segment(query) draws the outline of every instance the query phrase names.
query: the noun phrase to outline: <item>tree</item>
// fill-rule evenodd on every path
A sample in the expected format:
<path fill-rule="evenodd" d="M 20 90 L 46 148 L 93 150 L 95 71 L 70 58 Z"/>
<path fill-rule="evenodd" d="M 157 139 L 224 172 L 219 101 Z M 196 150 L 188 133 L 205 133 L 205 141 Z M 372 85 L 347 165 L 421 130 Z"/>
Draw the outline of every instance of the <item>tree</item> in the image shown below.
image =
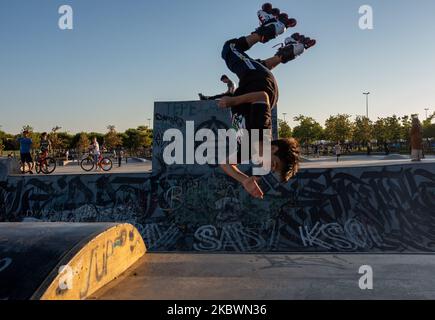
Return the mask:
<path fill-rule="evenodd" d="M 351 139 L 353 130 L 353 125 L 350 119 L 352 116 L 345 114 L 339 114 L 335 116 L 331 116 L 326 120 L 325 125 L 325 135 L 328 140 L 335 142 L 344 142 Z"/>
<path fill-rule="evenodd" d="M 90 141 L 87 134 L 88 133 L 82 132 L 79 134 L 78 135 L 78 140 L 75 146 L 79 154 L 85 153 L 90 145 Z"/>
<path fill-rule="evenodd" d="M 373 137 L 379 142 L 377 143 L 382 143 L 387 142 L 387 130 L 386 123 L 384 118 L 378 118 L 378 120 L 374 123 L 373 130 Z"/>
<path fill-rule="evenodd" d="M 54 151 L 58 151 L 65 148 L 65 146 L 64 142 L 59 135 L 58 132 L 61 128 L 60 126 L 55 126 L 51 131 L 48 136 L 48 138 L 50 141 L 52 150 Z"/>
<path fill-rule="evenodd" d="M 142 148 L 151 146 L 152 140 L 151 135 L 150 137 L 149 131 L 146 127 L 144 128 L 139 127 L 138 129 L 129 129 L 125 131 L 124 136 L 123 143 L 124 147 L 125 147 L 130 150 L 130 153 L 136 153 Z"/>
<path fill-rule="evenodd" d="M 409 141 L 410 137 L 410 132 L 412 125 L 412 119 L 411 117 L 406 115 L 401 118 L 400 117 L 401 122 L 400 139 L 404 140 Z"/>
<path fill-rule="evenodd" d="M 435 118 L 435 112 L 430 116 L 429 115 L 428 119 L 424 120 L 422 124 L 423 126 L 423 137 L 426 139 L 435 138 L 435 123 L 432 123 L 432 122 Z"/>
<path fill-rule="evenodd" d="M 371 141 L 373 137 L 373 125 L 372 121 L 368 118 L 364 116 L 357 116 L 354 122 L 353 127 L 353 132 L 352 137 L 353 141 L 361 145 L 363 145 L 367 144 L 367 142 Z"/>
<path fill-rule="evenodd" d="M 73 144 L 73 140 L 74 136 L 66 132 L 59 132 L 58 135 L 59 139 L 62 140 L 63 144 L 64 147 L 68 149 L 73 149 L 75 145 Z"/>
<path fill-rule="evenodd" d="M 278 136 L 279 134 L 279 138 L 288 138 L 292 137 L 292 131 L 290 127 L 287 122 L 283 121 L 285 120 L 278 119 L 278 123 L 279 131 Z"/>
<path fill-rule="evenodd" d="M 111 125 L 107 126 L 108 131 L 105 136 L 104 138 L 105 140 L 106 148 L 110 149 L 114 149 L 118 147 L 122 144 L 122 141 L 116 130 L 114 125 Z"/>
<path fill-rule="evenodd" d="M 396 142 L 400 141 L 402 137 L 403 128 L 400 122 L 400 119 L 395 115 L 393 115 L 393 116 L 385 118 L 385 122 L 386 136 L 387 141 L 391 141 Z M 406 135 L 409 136 L 409 130 Z"/>
<path fill-rule="evenodd" d="M 299 140 L 301 144 L 308 144 L 313 142 L 317 140 L 321 140 L 323 136 L 323 129 L 320 124 L 310 117 L 302 116 L 304 115 L 300 115 L 296 117 L 293 120 L 300 123 L 294 127 L 293 132 L 293 137 Z"/>

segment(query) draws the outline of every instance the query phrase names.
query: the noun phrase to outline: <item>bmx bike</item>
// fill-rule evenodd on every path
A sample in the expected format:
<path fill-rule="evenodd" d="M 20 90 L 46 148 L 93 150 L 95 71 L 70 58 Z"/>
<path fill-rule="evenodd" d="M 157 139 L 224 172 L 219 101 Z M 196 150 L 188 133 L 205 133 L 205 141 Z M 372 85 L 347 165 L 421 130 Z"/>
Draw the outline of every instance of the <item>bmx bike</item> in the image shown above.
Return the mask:
<path fill-rule="evenodd" d="M 54 172 L 56 168 L 56 162 L 54 158 L 50 157 L 49 157 L 44 153 L 39 153 L 37 156 L 35 163 L 35 169 L 36 173 L 50 174 Z"/>
<path fill-rule="evenodd" d="M 83 170 L 87 172 L 91 171 L 95 168 L 100 168 L 104 171 L 107 172 L 111 170 L 113 166 L 112 160 L 108 157 L 104 157 L 100 154 L 98 158 L 98 161 L 96 162 L 93 155 L 89 153 L 85 158 L 81 160 L 80 165 Z"/>

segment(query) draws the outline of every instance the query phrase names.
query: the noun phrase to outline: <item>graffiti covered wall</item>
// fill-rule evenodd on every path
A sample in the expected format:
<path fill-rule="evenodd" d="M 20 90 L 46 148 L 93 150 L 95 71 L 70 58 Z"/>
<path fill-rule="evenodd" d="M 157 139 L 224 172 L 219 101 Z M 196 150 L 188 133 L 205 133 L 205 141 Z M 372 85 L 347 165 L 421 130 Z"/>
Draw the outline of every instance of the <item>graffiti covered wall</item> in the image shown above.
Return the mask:
<path fill-rule="evenodd" d="M 10 176 L 0 183 L 0 221 L 21 221 L 28 216 L 45 221 L 104 222 L 108 221 L 127 222 L 134 224 L 141 233 L 150 251 L 195 251 L 214 252 L 227 251 L 252 252 L 435 252 L 435 163 L 429 163 L 351 168 L 318 169 L 302 170 L 295 179 L 284 185 L 277 183 L 273 175 L 263 177 L 260 185 L 266 193 L 264 200 L 252 199 L 240 185 L 226 176 L 218 167 L 206 166 L 199 168 L 183 166 L 167 166 L 159 162 L 152 174 L 113 174 L 46 176 Z M 156 136 L 154 160 L 158 160 L 161 142 Z M 160 121 L 172 121 L 162 111 Z M 156 129 L 164 127 L 156 123 Z"/>

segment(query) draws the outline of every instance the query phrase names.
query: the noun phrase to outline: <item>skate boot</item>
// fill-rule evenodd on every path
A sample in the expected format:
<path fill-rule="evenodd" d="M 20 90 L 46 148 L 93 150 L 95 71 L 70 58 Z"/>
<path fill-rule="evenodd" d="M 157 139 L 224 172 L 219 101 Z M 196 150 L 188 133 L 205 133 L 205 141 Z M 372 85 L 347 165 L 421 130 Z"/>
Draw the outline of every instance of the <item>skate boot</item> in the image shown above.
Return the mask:
<path fill-rule="evenodd" d="M 269 20 L 267 20 L 258 28 L 252 33 L 257 33 L 261 38 L 260 42 L 265 43 L 275 38 L 279 35 L 285 32 L 287 28 L 296 27 L 297 21 L 288 17 L 287 13 L 280 13 L 277 17 L 273 16 L 273 18 L 269 18 Z"/>
<path fill-rule="evenodd" d="M 275 56 L 279 56 L 284 64 L 295 59 L 298 56 L 302 54 L 305 50 L 310 48 L 316 44 L 316 40 L 314 40 L 299 34 L 300 33 L 296 33 L 289 37 L 288 37 L 278 50 Z"/>
<path fill-rule="evenodd" d="M 264 3 L 266 4 L 263 4 L 262 9 L 257 12 L 258 17 L 260 21 L 260 25 L 262 25 L 269 21 L 269 20 L 276 19 L 277 19 L 280 13 L 280 9 L 276 8 L 273 8 L 272 4 L 268 3 Z"/>
<path fill-rule="evenodd" d="M 285 41 L 285 45 L 286 45 L 292 42 L 298 42 L 303 44 L 305 49 L 308 49 L 316 45 L 316 40 L 310 38 L 305 36 L 298 33 L 294 33 L 291 37 L 286 39 Z"/>

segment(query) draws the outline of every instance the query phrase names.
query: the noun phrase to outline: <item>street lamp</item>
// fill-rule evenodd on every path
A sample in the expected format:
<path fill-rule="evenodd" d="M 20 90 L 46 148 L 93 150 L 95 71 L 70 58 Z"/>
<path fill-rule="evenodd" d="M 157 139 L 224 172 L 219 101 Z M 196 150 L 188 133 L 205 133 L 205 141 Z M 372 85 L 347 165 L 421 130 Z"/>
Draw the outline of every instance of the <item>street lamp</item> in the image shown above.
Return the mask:
<path fill-rule="evenodd" d="M 150 118 L 147 119 L 149 123 L 148 129 L 149 128 L 150 130 L 151 126 L 151 119 Z"/>
<path fill-rule="evenodd" d="M 286 117 L 287 113 L 283 113 L 284 118 L 284 122 L 286 122 Z"/>
<path fill-rule="evenodd" d="M 425 108 L 424 111 L 425 109 L 426 117 L 426 121 L 428 118 L 428 114 L 429 108 Z"/>
<path fill-rule="evenodd" d="M 370 94 L 370 92 L 363 92 L 364 95 L 366 95 L 366 117 L 369 118 L 369 100 L 368 98 Z"/>

